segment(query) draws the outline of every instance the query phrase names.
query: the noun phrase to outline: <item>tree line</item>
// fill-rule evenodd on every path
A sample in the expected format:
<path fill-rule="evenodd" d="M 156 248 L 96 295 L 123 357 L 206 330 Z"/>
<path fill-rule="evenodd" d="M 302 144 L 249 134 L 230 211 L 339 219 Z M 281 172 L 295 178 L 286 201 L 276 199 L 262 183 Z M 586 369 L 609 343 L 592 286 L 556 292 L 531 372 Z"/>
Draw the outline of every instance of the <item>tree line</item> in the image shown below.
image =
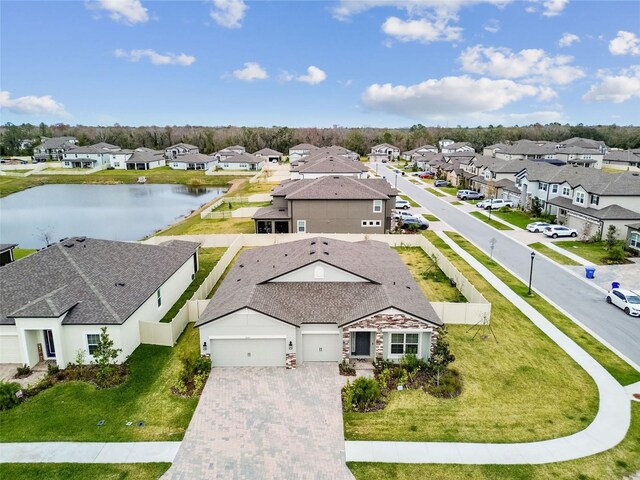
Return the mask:
<path fill-rule="evenodd" d="M 286 154 L 291 146 L 301 143 L 308 143 L 318 146 L 340 145 L 365 156 L 372 146 L 381 143 L 392 143 L 404 151 L 426 144 L 437 145 L 438 140 L 446 138 L 459 142 L 468 142 L 479 152 L 486 146 L 502 142 L 511 142 L 523 139 L 550 141 L 561 141 L 573 137 L 580 137 L 603 141 L 609 148 L 631 149 L 640 147 L 640 127 L 632 126 L 603 125 L 593 126 L 561 124 L 557 123 L 510 127 L 496 126 L 469 128 L 428 127 L 421 124 L 414 125 L 409 128 L 350 128 L 346 127 L 326 128 L 253 127 L 152 126 L 133 127 L 116 125 L 112 126 L 72 126 L 64 124 L 47 125 L 42 123 L 37 126 L 29 124 L 16 125 L 8 123 L 0 127 L 0 155 L 31 155 L 33 146 L 39 144 L 42 137 L 72 136 L 77 138 L 81 146 L 102 142 L 113 144 L 126 149 L 141 147 L 161 150 L 171 145 L 182 142 L 198 146 L 201 152 L 207 154 L 235 144 L 243 145 L 250 153 L 266 147 L 274 149 Z M 20 149 L 21 141 L 29 139 L 36 140 L 31 148 Z"/>

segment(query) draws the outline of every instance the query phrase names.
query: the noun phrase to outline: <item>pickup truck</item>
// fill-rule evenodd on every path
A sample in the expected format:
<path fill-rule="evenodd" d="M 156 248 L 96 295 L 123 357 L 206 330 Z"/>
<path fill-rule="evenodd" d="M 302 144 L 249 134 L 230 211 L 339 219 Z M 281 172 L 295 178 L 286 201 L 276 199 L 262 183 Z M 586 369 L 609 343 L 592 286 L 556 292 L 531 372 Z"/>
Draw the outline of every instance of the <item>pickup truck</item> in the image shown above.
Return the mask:
<path fill-rule="evenodd" d="M 506 206 L 512 208 L 515 206 L 511 200 L 499 199 L 487 199 L 475 205 L 479 208 L 482 208 L 486 210 L 498 209 Z"/>

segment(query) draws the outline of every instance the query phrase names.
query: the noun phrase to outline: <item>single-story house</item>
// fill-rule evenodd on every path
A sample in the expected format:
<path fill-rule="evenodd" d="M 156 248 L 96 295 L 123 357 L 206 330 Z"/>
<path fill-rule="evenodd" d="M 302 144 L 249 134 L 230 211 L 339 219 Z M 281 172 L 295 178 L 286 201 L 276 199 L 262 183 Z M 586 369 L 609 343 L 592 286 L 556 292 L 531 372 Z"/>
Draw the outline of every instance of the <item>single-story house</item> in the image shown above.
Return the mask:
<path fill-rule="evenodd" d="M 470 143 L 466 142 L 454 142 L 441 147 L 441 153 L 467 152 L 475 153 L 475 149 L 471 145 Z"/>
<path fill-rule="evenodd" d="M 223 170 L 238 170 L 257 171 L 262 170 L 265 161 L 263 157 L 258 157 L 254 155 L 245 153 L 236 153 L 236 154 L 228 157 L 223 160 L 219 160 L 217 163 L 217 168 Z"/>
<path fill-rule="evenodd" d="M 306 156 L 310 155 L 310 153 L 318 149 L 318 147 L 314 145 L 302 143 L 291 147 L 289 151 L 288 157 L 289 161 L 293 162 L 305 157 Z"/>
<path fill-rule="evenodd" d="M 134 150 L 133 154 L 125 163 L 125 168 L 128 170 L 149 170 L 160 167 L 166 166 L 166 161 L 163 152 L 142 147 Z"/>
<path fill-rule="evenodd" d="M 17 244 L 0 244 L 0 266 L 3 266 L 12 262 L 15 260 L 14 254 L 14 250 Z"/>
<path fill-rule="evenodd" d="M 267 162 L 280 162 L 282 158 L 283 154 L 275 150 L 268 148 L 264 148 L 257 151 L 252 155 L 266 159 Z"/>
<path fill-rule="evenodd" d="M 430 356 L 435 330 L 442 322 L 397 253 L 385 243 L 368 241 L 354 243 L 317 237 L 292 242 L 256 248 L 242 252 L 195 325 L 200 331 L 200 350 L 203 355 L 210 355 L 213 367 L 266 366 L 286 366 L 290 369 L 303 362 L 336 362 L 353 359 L 373 360 L 379 358 L 397 361 L 409 352 L 425 359 Z"/>
<path fill-rule="evenodd" d="M 3 266 L 0 275 L 0 363 L 17 363 L 33 366 L 44 360 L 54 360 L 62 369 L 75 359 L 78 350 L 85 350 L 87 361 L 92 361 L 101 328 L 105 327 L 116 348 L 122 349 L 117 361 L 123 361 L 140 345 L 140 321 L 159 322 L 188 287 L 198 269 L 198 243 L 181 241 L 169 241 L 157 246 L 77 237 L 73 237 L 50 246 L 18 261 Z"/>
<path fill-rule="evenodd" d="M 186 154 L 178 156 L 169 160 L 169 165 L 171 169 L 192 170 L 211 170 L 218 162 L 215 157 L 198 153 Z"/>

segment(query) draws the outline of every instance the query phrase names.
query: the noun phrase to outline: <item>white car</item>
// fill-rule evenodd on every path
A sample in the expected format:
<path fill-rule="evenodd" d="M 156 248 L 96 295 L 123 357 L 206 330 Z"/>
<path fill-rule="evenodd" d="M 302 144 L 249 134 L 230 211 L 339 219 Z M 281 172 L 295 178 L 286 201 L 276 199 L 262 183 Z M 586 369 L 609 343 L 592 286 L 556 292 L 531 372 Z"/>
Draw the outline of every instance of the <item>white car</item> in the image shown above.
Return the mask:
<path fill-rule="evenodd" d="M 416 218 L 417 216 L 405 210 L 397 210 L 393 212 L 393 218 L 398 219 L 412 218 Z"/>
<path fill-rule="evenodd" d="M 507 207 L 513 208 L 514 204 L 511 200 L 497 199 L 487 199 L 476 204 L 477 207 L 482 208 L 487 210 L 498 209 L 506 206 Z"/>
<path fill-rule="evenodd" d="M 573 237 L 573 238 L 577 237 L 577 231 L 574 229 L 559 225 L 549 225 L 543 229 L 544 235 L 554 238 L 563 237 Z"/>
<path fill-rule="evenodd" d="M 410 203 L 406 200 L 399 198 L 397 198 L 395 204 L 395 208 L 398 209 L 403 209 L 405 210 L 410 208 Z"/>
<path fill-rule="evenodd" d="M 613 288 L 608 293 L 606 299 L 607 303 L 612 304 L 622 309 L 627 314 L 633 316 L 640 317 L 640 296 L 633 292 L 632 291 L 620 288 Z"/>
<path fill-rule="evenodd" d="M 527 225 L 526 228 L 529 232 L 536 233 L 542 232 L 546 227 L 550 226 L 552 225 L 547 222 L 534 222 Z"/>

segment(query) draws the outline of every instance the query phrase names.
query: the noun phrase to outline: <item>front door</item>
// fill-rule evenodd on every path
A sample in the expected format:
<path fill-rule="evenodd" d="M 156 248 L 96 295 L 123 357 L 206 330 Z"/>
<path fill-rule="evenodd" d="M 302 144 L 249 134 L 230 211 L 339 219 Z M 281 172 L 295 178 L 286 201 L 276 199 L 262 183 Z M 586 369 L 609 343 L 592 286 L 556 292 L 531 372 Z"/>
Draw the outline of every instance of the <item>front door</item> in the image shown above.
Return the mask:
<path fill-rule="evenodd" d="M 355 332 L 355 356 L 370 356 L 370 332 Z"/>
<path fill-rule="evenodd" d="M 43 331 L 45 342 L 46 353 L 48 358 L 55 358 L 56 354 L 55 349 L 55 345 L 54 343 L 52 330 L 43 330 Z"/>

